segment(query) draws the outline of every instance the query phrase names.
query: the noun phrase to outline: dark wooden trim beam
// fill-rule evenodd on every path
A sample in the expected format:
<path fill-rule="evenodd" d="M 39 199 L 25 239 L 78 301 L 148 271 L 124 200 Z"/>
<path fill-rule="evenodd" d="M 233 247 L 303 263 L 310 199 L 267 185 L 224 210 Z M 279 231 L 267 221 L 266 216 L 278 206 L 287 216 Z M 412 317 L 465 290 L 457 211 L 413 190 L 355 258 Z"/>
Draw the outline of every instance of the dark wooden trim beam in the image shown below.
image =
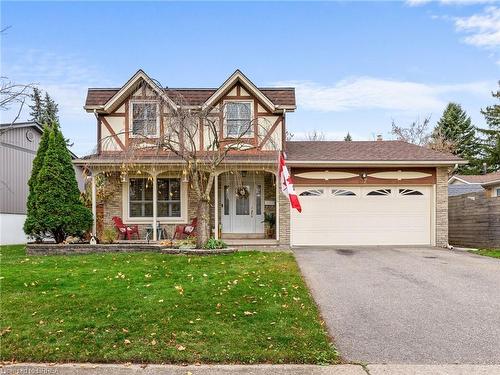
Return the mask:
<path fill-rule="evenodd" d="M 115 141 L 122 149 L 123 150 L 125 150 L 125 146 L 119 138 L 105 117 L 101 117 L 101 119 L 102 123 L 106 126 L 107 130 L 108 130 Z"/>
<path fill-rule="evenodd" d="M 270 138 L 272 135 L 272 134 L 276 129 L 278 125 L 282 120 L 282 116 L 279 116 L 275 121 L 258 147 L 260 150 Z"/>

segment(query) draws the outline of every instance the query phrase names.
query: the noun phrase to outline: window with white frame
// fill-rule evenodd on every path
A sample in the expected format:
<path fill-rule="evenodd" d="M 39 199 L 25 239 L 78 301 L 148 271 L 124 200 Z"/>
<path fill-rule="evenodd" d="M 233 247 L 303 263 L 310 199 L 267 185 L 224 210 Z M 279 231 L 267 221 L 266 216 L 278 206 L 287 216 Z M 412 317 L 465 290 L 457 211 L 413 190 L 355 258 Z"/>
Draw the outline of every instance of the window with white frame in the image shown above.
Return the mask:
<path fill-rule="evenodd" d="M 159 126 L 158 122 L 159 118 L 158 113 L 158 104 L 154 102 L 132 102 L 132 118 L 131 131 L 133 136 L 157 136 L 159 132 Z"/>
<path fill-rule="evenodd" d="M 253 129 L 251 113 L 252 109 L 251 102 L 235 101 L 225 102 L 226 122 L 226 136 L 234 138 L 242 137 L 244 136 L 249 137 L 253 136 Z"/>
<path fill-rule="evenodd" d="M 153 217 L 153 179 L 145 177 L 129 178 L 129 217 L 135 218 Z M 157 217 L 168 218 L 177 218 L 181 217 L 181 183 L 179 178 L 157 178 Z"/>
<path fill-rule="evenodd" d="M 152 179 L 146 178 L 129 178 L 129 217 L 153 217 L 153 183 Z"/>
<path fill-rule="evenodd" d="M 157 181 L 158 188 L 157 189 L 157 206 L 158 204 L 157 215 L 160 217 L 181 217 L 181 186 L 180 179 L 176 178 L 158 178 Z"/>

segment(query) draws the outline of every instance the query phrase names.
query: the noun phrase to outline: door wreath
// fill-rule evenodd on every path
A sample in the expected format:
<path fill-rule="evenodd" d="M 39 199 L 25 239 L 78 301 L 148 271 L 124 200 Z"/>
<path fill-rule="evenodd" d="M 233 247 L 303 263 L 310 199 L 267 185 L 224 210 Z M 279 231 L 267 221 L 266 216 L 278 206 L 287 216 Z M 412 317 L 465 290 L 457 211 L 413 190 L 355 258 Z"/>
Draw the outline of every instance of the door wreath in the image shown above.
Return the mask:
<path fill-rule="evenodd" d="M 240 199 L 248 198 L 249 196 L 249 192 L 247 187 L 243 186 L 238 188 L 237 189 L 237 197 Z"/>

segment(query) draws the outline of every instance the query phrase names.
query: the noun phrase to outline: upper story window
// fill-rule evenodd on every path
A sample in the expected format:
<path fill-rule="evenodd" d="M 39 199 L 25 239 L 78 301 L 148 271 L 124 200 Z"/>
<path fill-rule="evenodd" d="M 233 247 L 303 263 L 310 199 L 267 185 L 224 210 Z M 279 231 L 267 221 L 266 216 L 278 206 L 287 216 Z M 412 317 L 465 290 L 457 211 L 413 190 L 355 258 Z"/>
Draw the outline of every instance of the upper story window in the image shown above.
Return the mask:
<path fill-rule="evenodd" d="M 133 136 L 158 136 L 159 132 L 159 125 L 158 104 L 154 102 L 132 102 L 132 116 L 131 132 Z"/>
<path fill-rule="evenodd" d="M 253 129 L 252 118 L 251 114 L 252 108 L 251 102 L 237 101 L 225 102 L 226 108 L 226 136 L 236 138 L 244 136 L 249 137 L 253 137 Z"/>

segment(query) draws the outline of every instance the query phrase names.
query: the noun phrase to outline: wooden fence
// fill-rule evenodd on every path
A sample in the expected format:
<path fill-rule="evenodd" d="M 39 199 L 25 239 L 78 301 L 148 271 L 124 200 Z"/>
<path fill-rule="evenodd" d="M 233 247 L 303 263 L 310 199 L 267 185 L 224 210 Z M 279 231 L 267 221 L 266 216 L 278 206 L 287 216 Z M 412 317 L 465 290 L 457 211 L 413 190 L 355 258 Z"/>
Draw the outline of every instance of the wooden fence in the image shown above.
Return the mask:
<path fill-rule="evenodd" d="M 449 242 L 451 245 L 477 248 L 500 248 L 500 197 L 486 197 L 484 192 L 470 193 L 462 195 L 449 197 Z"/>

